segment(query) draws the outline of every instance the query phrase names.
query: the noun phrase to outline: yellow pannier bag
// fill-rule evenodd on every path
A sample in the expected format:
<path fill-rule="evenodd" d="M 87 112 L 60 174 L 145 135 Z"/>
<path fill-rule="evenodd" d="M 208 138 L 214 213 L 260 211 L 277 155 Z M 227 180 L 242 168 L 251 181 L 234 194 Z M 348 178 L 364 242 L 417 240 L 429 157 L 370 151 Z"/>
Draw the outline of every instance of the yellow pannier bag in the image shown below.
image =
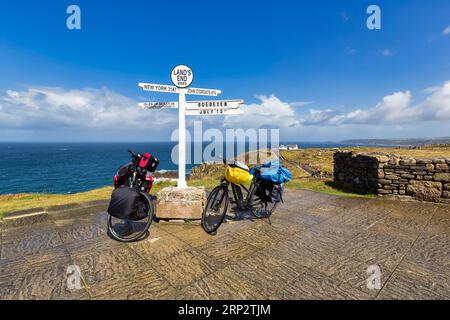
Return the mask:
<path fill-rule="evenodd" d="M 233 167 L 227 166 L 225 175 L 226 179 L 230 182 L 238 185 L 241 184 L 245 184 L 251 181 L 253 177 L 248 171 L 235 167 Z"/>

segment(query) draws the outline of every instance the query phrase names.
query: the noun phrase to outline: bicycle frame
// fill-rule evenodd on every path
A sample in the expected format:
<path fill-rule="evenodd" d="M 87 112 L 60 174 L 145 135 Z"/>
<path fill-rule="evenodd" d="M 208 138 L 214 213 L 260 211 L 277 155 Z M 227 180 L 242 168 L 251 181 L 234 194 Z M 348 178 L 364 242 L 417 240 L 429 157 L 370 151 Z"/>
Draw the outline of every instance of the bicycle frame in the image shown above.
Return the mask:
<path fill-rule="evenodd" d="M 226 188 L 228 193 L 229 187 L 230 186 L 231 186 L 231 190 L 238 209 L 240 210 L 244 210 L 249 209 L 248 204 L 250 195 L 250 191 L 254 188 L 256 182 L 252 181 L 249 188 L 247 188 L 243 185 L 237 185 L 228 181 L 229 180 L 223 179 L 222 182 L 222 186 L 223 184 Z M 243 188 L 246 194 L 245 199 L 242 190 Z"/>

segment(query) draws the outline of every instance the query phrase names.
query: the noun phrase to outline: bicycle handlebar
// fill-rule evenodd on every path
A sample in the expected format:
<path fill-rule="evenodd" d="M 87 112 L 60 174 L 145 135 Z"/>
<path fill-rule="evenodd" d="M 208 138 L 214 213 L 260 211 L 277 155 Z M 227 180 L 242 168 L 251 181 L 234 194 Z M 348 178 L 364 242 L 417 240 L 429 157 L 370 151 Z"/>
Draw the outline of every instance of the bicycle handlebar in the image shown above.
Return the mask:
<path fill-rule="evenodd" d="M 128 152 L 134 157 L 140 156 L 132 150 L 130 149 L 128 149 Z"/>

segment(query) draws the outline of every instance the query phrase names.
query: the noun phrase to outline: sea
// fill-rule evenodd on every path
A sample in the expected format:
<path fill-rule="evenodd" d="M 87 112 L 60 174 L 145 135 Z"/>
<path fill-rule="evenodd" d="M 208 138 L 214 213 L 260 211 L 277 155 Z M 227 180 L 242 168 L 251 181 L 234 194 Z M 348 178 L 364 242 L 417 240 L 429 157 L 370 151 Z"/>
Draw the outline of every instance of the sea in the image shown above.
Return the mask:
<path fill-rule="evenodd" d="M 148 143 L 0 143 L 0 195 L 26 193 L 72 194 L 112 185 L 114 175 L 120 166 L 131 161 L 127 150 L 131 149 L 141 153 L 148 152 L 161 160 L 158 170 L 167 171 L 176 171 L 178 167 L 171 159 L 172 150 L 177 142 L 152 142 Z M 327 148 L 352 146 L 349 144 L 297 142 L 301 148 Z M 189 173 L 193 165 L 187 164 L 187 173 Z M 247 145 L 245 150 L 249 150 Z"/>

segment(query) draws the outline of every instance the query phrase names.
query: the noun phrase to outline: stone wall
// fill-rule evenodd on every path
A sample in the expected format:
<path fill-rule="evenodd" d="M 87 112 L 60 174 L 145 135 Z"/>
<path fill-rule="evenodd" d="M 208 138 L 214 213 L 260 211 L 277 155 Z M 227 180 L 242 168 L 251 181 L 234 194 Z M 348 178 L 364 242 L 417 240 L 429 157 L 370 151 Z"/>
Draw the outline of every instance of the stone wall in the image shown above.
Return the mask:
<path fill-rule="evenodd" d="M 401 198 L 438 202 L 450 202 L 450 154 L 448 158 L 430 159 L 417 159 L 382 153 L 356 153 L 344 151 L 339 151 L 334 154 L 334 176 L 335 182 L 352 188 L 362 193 L 372 193 L 382 196 L 393 196 Z"/>

